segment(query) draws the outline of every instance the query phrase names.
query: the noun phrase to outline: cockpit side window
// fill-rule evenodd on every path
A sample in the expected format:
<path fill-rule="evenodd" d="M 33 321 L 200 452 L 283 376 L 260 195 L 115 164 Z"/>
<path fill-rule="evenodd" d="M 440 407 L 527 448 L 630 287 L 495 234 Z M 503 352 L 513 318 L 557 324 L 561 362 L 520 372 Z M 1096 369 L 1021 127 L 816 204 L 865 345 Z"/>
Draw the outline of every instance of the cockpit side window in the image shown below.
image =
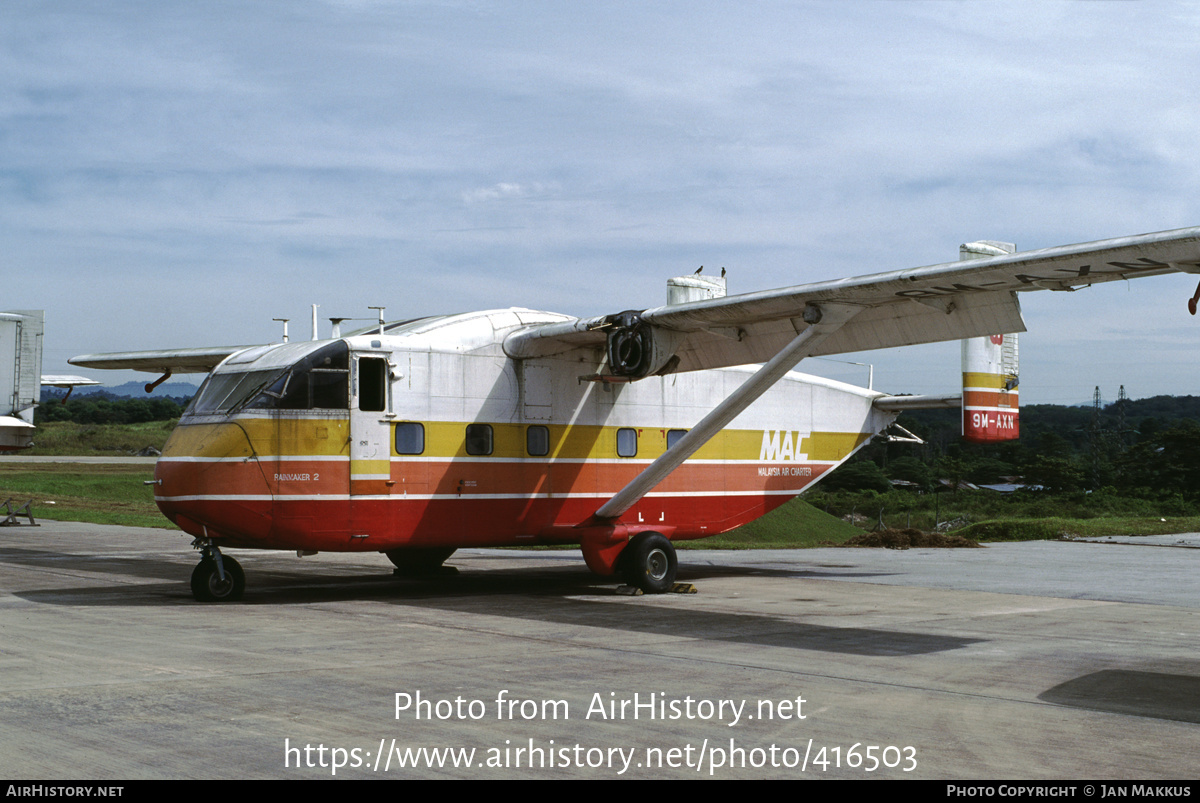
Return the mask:
<path fill-rule="evenodd" d="M 348 371 L 344 370 L 313 368 L 309 375 L 311 407 L 327 409 L 348 409 L 349 404 L 348 391 Z"/>
<path fill-rule="evenodd" d="M 344 341 L 337 341 L 312 353 L 282 373 L 247 406 L 256 409 L 282 409 L 289 410 L 328 409 L 347 410 L 349 406 L 349 355 L 348 348 Z"/>

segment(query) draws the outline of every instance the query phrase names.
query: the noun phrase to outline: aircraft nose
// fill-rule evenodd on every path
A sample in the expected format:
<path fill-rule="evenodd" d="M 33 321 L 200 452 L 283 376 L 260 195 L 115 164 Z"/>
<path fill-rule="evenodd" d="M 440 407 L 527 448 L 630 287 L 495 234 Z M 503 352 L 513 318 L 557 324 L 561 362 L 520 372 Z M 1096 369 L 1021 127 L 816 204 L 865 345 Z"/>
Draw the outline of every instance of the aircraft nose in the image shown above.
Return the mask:
<path fill-rule="evenodd" d="M 155 501 L 164 515 L 189 534 L 220 539 L 224 545 L 253 546 L 268 538 L 271 528 L 272 493 L 247 433 L 238 422 L 220 422 L 178 425 L 167 442 L 155 470 Z"/>

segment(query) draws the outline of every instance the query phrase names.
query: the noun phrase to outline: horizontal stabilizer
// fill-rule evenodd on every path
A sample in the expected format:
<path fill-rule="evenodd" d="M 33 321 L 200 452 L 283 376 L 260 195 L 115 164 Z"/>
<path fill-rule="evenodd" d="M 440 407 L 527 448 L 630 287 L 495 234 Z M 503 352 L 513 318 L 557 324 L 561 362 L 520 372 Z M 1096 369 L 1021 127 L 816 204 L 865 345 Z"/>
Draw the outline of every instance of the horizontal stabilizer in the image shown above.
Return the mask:
<path fill-rule="evenodd" d="M 898 412 L 910 410 L 956 408 L 962 404 L 962 397 L 959 393 L 948 395 L 914 395 L 884 396 L 877 398 L 873 401 L 873 406 L 877 409 L 884 411 L 894 411 Z"/>

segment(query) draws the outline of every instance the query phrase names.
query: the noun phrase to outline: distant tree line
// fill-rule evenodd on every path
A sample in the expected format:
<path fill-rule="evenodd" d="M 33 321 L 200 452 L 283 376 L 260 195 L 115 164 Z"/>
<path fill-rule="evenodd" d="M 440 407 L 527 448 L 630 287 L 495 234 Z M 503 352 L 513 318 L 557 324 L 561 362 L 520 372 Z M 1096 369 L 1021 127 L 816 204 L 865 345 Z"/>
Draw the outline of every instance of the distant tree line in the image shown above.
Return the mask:
<path fill-rule="evenodd" d="M 171 397 L 117 398 L 101 392 L 85 395 L 73 395 L 64 403 L 61 398 L 44 398 L 35 411 L 35 424 L 63 421 L 85 424 L 131 424 L 178 419 L 190 399 Z"/>
<path fill-rule="evenodd" d="M 890 490 L 890 480 L 905 480 L 918 490 L 931 490 L 939 480 L 989 485 L 1017 480 L 1056 494 L 1110 488 L 1124 495 L 1159 499 L 1176 495 L 1200 502 L 1200 397 L 1158 397 L 1112 403 L 1097 411 L 1089 406 L 1030 405 L 1020 410 L 1020 439 L 991 445 L 966 444 L 961 439 L 959 410 L 917 411 L 901 416 L 897 423 L 925 440 L 923 444 L 888 442 L 879 437 L 852 460 L 820 484 L 826 490 Z"/>

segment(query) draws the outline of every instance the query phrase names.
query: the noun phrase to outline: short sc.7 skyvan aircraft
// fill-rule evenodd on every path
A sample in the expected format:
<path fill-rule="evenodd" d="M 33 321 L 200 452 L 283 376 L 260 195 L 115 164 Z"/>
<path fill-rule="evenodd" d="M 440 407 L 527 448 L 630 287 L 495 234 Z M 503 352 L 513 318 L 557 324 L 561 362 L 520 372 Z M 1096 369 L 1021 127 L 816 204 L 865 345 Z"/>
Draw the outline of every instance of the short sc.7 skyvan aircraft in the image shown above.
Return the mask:
<path fill-rule="evenodd" d="M 964 437 L 978 441 L 1009 439 L 1018 433 L 1016 333 L 1025 330 L 1017 293 L 1039 289 L 1068 290 L 1097 283 L 1176 272 L 1200 273 L 1200 227 L 1019 253 L 1012 245 L 988 241 L 963 245 L 957 262 L 727 297 L 724 280 L 697 275 L 669 281 L 667 305 L 586 318 L 515 308 L 383 323 L 344 337 L 270 345 L 79 356 L 69 362 L 91 368 L 210 373 L 167 443 L 155 471 L 155 500 L 166 516 L 195 539 L 202 557 L 192 576 L 192 593 L 201 601 L 234 601 L 244 593 L 244 572 L 223 548 L 382 552 L 404 573 L 434 572 L 456 548 L 578 543 L 590 570 L 654 593 L 671 589 L 678 566 L 673 542 L 715 535 L 756 519 L 803 491 L 891 426 L 903 409 L 960 402 L 959 398 L 895 396 L 791 371 L 805 357 L 962 339 Z"/>

